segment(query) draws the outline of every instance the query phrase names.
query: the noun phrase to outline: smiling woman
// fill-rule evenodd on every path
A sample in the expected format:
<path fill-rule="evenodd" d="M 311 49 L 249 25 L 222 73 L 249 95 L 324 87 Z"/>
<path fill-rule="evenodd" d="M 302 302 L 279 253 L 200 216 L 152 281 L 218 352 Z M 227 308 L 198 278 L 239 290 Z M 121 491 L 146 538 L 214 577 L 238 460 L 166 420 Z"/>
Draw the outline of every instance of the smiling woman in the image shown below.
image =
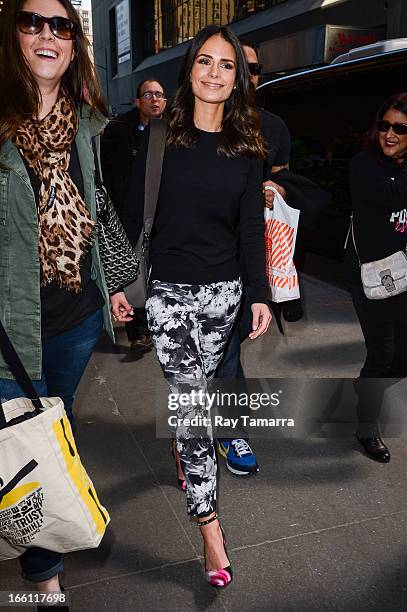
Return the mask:
<path fill-rule="evenodd" d="M 100 262 L 97 243 L 94 239 L 96 225 L 94 167 L 91 138 L 97 136 L 106 123 L 106 112 L 98 81 L 88 55 L 88 45 L 77 14 L 68 0 L 14 0 L 8 6 L 0 70 L 1 87 L 0 96 L 0 262 L 0 317 L 39 394 L 62 397 L 69 419 L 73 420 L 72 408 L 76 389 L 104 325 L 111 331 L 108 295 Z M 58 575 L 63 567 L 61 555 L 49 550 L 30 548 L 20 557 L 24 578 L 34 583 L 40 591 L 56 591 L 60 589 Z M 12 399 L 23 394 L 0 354 L 0 398 Z"/>
<path fill-rule="evenodd" d="M 40 120 L 46 116 L 54 104 L 58 94 L 60 82 L 74 58 L 73 43 L 72 39 L 75 35 L 76 26 L 74 22 L 68 20 L 68 14 L 65 8 L 61 6 L 58 0 L 27 0 L 24 4 L 24 11 L 17 12 L 16 23 L 18 30 L 18 40 L 22 53 L 41 92 L 42 105 L 39 115 Z M 62 32 L 55 26 L 63 19 L 68 22 L 69 26 L 63 26 L 62 33 L 71 35 L 68 39 L 57 35 Z M 54 23 L 50 20 L 45 20 L 55 15 Z"/>
<path fill-rule="evenodd" d="M 150 330 L 164 374 L 173 392 L 179 393 L 186 389 L 205 395 L 206 385 L 214 376 L 239 309 L 242 287 L 239 264 L 245 256 L 252 316 L 251 340 L 266 333 L 271 319 L 266 297 L 264 228 L 262 187 L 264 147 L 246 60 L 240 43 L 230 28 L 211 25 L 201 30 L 190 44 L 181 69 L 178 88 L 169 115 L 169 122 L 157 210 L 151 241 L 151 269 L 146 308 Z M 183 406 L 175 419 L 177 440 L 171 447 L 177 468 L 179 485 L 187 494 L 187 512 L 197 518 L 204 542 L 206 579 L 213 587 L 225 587 L 232 581 L 232 571 L 224 544 L 224 536 L 216 512 L 216 456 L 210 429 L 202 431 L 199 415 L 207 408 L 204 401 L 198 407 L 192 398 L 188 406 Z M 139 222 L 133 202 L 144 201 L 144 183 L 146 156 L 146 146 L 137 154 L 135 171 L 130 181 L 124 216 L 129 236 L 137 242 Z"/>
<path fill-rule="evenodd" d="M 356 385 L 358 396 L 358 439 L 369 456 L 377 461 L 390 462 L 390 454 L 380 435 L 380 411 L 384 388 L 382 379 L 407 377 L 407 292 L 398 292 L 394 281 L 406 276 L 406 268 L 396 269 L 393 262 L 399 254 L 404 262 L 402 253 L 407 254 L 407 93 L 400 93 L 386 100 L 379 110 L 377 117 L 366 138 L 366 148 L 352 159 L 350 167 L 350 182 L 353 212 L 353 239 L 348 241 L 347 263 L 350 275 L 350 287 L 353 301 L 361 326 L 367 350 L 365 362 Z M 368 282 L 380 297 L 389 299 L 372 299 L 372 293 L 366 292 L 361 279 L 361 268 L 364 264 L 374 265 L 376 280 L 373 275 Z"/>

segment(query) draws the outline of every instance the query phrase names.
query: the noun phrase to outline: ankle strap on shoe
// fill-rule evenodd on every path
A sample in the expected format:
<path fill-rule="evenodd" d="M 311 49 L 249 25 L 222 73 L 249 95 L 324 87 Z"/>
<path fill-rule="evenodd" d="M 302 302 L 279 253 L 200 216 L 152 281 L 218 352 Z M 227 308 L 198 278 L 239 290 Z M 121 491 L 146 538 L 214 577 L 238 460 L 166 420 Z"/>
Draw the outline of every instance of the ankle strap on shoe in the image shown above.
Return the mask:
<path fill-rule="evenodd" d="M 199 520 L 197 523 L 200 528 L 201 527 L 207 525 L 211 523 L 219 518 L 217 513 L 215 513 L 215 515 L 211 518 L 205 521 L 200 522 Z"/>

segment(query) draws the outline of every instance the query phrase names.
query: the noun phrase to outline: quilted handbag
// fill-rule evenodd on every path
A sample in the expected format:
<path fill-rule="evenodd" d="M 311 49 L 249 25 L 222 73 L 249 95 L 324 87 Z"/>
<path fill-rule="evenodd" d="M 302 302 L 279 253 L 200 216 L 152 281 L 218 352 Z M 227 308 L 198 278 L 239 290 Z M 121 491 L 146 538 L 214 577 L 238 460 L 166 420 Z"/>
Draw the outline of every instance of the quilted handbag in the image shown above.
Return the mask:
<path fill-rule="evenodd" d="M 352 218 L 351 223 L 351 227 L 353 242 L 361 271 L 361 278 L 364 292 L 367 298 L 372 300 L 385 299 L 407 291 L 407 244 L 405 251 L 398 251 L 385 258 L 362 264 L 360 260 L 356 246 Z"/>
<path fill-rule="evenodd" d="M 139 267 L 139 260 L 135 249 L 130 243 L 105 186 L 102 181 L 95 140 L 93 138 L 92 142 L 95 166 L 95 188 L 99 250 L 101 260 L 109 293 L 113 293 L 132 283 L 137 278 Z"/>

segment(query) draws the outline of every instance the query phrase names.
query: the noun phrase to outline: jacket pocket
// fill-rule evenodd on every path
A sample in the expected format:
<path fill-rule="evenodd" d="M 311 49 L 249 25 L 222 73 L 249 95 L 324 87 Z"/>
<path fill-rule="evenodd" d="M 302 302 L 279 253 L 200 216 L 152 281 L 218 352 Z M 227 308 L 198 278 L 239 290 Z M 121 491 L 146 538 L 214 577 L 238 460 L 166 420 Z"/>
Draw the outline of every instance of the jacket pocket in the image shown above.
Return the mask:
<path fill-rule="evenodd" d="M 6 225 L 7 221 L 8 207 L 8 201 L 9 179 L 9 172 L 0 170 L 0 225 Z"/>

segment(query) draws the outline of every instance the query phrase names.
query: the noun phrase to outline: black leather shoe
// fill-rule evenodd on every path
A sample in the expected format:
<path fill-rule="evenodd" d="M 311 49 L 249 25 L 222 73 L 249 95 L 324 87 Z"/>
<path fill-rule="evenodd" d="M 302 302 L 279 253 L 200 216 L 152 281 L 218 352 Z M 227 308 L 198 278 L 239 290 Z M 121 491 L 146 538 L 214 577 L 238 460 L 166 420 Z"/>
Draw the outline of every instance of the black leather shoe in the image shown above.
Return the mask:
<path fill-rule="evenodd" d="M 137 339 L 131 342 L 130 349 L 131 353 L 145 353 L 151 350 L 153 343 L 150 337 L 144 334 Z"/>
<path fill-rule="evenodd" d="M 301 320 L 304 316 L 304 311 L 302 306 L 301 299 L 296 299 L 282 303 L 282 311 L 284 318 L 287 322 L 295 322 Z"/>
<path fill-rule="evenodd" d="M 360 442 L 368 456 L 377 461 L 385 463 L 389 462 L 391 457 L 390 453 L 388 449 L 380 437 L 376 437 L 368 438 L 362 438 L 358 437 L 357 440 Z"/>

